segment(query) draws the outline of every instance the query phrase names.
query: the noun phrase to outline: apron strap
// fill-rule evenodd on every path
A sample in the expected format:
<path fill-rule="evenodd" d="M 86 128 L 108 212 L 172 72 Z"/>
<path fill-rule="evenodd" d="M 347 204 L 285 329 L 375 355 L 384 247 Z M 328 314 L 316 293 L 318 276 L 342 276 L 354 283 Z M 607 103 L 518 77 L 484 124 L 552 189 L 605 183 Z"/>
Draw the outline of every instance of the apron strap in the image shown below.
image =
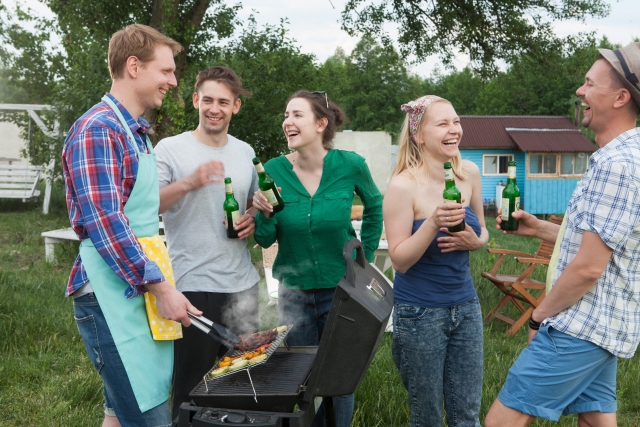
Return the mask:
<path fill-rule="evenodd" d="M 113 111 L 116 115 L 121 124 L 124 128 L 127 134 L 137 153 L 140 154 L 140 150 L 135 139 L 127 122 L 122 115 L 121 111 L 109 97 L 106 94 L 102 99 Z M 151 154 L 155 154 L 154 153 L 151 142 L 147 134 L 146 137 L 146 142 L 147 148 Z"/>

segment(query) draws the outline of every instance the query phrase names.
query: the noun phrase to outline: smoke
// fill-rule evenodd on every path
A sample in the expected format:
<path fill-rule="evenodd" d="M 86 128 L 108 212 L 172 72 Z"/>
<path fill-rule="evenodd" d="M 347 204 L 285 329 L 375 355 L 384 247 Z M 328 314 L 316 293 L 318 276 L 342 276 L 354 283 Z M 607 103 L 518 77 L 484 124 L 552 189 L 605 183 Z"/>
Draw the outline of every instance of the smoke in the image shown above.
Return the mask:
<path fill-rule="evenodd" d="M 244 334 L 256 332 L 259 326 L 258 286 L 257 284 L 249 290 L 237 293 L 228 294 L 228 303 L 224 308 L 222 314 L 222 322 L 231 330 L 237 334 Z"/>

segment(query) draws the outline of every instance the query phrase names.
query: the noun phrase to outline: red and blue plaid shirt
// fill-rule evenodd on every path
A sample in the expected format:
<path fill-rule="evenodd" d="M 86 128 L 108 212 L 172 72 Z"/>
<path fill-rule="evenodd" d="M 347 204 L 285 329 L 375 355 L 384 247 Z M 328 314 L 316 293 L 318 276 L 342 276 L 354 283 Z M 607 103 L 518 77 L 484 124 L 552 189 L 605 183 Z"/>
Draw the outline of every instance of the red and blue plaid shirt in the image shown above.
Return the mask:
<path fill-rule="evenodd" d="M 74 123 L 66 138 L 62 155 L 62 163 L 66 187 L 66 199 L 71 225 L 80 240 L 90 238 L 97 250 L 113 271 L 124 281 L 130 285 L 124 295 L 129 298 L 141 295 L 146 291 L 144 284 L 160 283 L 164 278 L 158 266 L 145 255 L 124 214 L 124 207 L 135 184 L 138 170 L 137 151 L 126 136 L 126 131 L 110 107 L 103 101 L 93 107 Z M 125 108 L 112 95 L 107 94 L 120 110 L 133 134 L 139 149 L 146 152 L 146 132 L 149 125 L 141 116 L 136 122 Z M 89 280 L 79 254 L 71 271 L 65 295 L 71 295 Z"/>

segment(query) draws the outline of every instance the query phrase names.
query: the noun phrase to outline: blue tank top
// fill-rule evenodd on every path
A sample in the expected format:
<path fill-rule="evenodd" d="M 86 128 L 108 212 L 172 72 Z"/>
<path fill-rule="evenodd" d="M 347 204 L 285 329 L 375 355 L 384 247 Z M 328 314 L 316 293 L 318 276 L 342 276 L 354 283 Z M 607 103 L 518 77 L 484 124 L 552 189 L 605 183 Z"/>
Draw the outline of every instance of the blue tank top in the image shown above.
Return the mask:
<path fill-rule="evenodd" d="M 449 235 L 439 231 L 421 258 L 405 273 L 396 272 L 394 283 L 395 302 L 426 308 L 438 308 L 455 306 L 471 300 L 477 296 L 470 272 L 469 257 L 469 251 L 458 251 L 442 253 L 438 245 L 437 238 Z M 467 205 L 465 221 L 479 236 L 481 232 L 481 227 L 477 216 L 471 208 Z M 413 221 L 412 234 L 416 232 L 426 219 Z"/>

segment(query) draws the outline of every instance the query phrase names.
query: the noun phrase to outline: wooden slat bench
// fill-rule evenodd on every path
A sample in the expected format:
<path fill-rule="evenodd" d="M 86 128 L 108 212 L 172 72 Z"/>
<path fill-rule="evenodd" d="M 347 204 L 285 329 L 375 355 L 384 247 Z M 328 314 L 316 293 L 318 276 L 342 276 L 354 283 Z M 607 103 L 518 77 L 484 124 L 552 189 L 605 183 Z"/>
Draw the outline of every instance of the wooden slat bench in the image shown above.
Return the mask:
<path fill-rule="evenodd" d="M 46 261 L 51 263 L 55 261 L 54 249 L 54 245 L 61 242 L 70 241 L 80 241 L 71 227 L 67 228 L 49 231 L 41 233 L 41 235 L 44 239 L 45 243 L 45 253 Z M 160 234 L 166 245 L 166 237 L 164 231 L 164 224 L 160 216 L 159 229 Z"/>
<path fill-rule="evenodd" d="M 40 192 L 37 188 L 37 184 L 41 174 L 42 166 L 26 165 L 0 165 L 0 198 L 18 198 L 24 201 L 30 200 L 39 196 Z"/>

